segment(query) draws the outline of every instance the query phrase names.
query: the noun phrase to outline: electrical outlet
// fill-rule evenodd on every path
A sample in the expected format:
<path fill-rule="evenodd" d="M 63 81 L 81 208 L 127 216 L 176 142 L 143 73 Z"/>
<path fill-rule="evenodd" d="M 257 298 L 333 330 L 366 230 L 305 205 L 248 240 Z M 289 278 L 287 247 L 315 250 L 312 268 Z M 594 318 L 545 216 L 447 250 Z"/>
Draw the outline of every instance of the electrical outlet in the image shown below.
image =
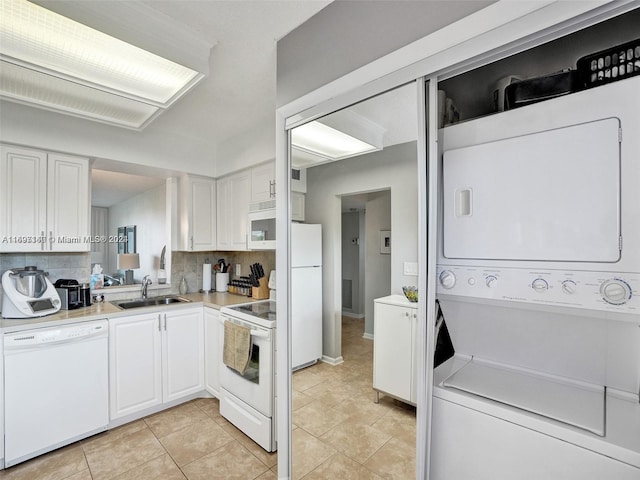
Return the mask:
<path fill-rule="evenodd" d="M 236 277 L 240 277 L 241 275 L 241 264 L 235 264 L 235 275 Z"/>

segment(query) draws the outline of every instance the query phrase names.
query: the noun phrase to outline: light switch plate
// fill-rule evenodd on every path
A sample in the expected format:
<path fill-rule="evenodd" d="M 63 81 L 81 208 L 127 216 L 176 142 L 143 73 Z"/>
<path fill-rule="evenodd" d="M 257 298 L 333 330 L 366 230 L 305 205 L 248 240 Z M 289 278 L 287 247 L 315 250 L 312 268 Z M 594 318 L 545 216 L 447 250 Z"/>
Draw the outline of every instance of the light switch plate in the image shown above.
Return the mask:
<path fill-rule="evenodd" d="M 414 276 L 418 276 L 418 263 L 416 262 L 404 262 L 404 266 L 403 271 L 404 275 Z"/>
<path fill-rule="evenodd" d="M 241 275 L 241 264 L 235 264 L 235 275 L 236 277 L 240 277 Z"/>

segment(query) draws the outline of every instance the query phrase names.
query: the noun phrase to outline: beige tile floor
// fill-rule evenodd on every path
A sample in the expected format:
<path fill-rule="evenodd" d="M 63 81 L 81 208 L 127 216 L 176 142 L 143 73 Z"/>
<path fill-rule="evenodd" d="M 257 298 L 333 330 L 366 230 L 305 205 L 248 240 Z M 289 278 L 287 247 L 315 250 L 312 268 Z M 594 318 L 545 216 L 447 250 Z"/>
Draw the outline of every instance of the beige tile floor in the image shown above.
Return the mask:
<path fill-rule="evenodd" d="M 306 480 L 391 479 L 415 479 L 415 409 L 383 396 L 378 404 L 373 404 L 372 381 L 372 342 L 362 338 L 364 321 L 345 318 L 343 322 L 343 348 L 344 364 L 335 367 L 321 363 L 297 372 L 293 376 L 293 478 Z M 81 441 L 0 472 L 0 480 L 220 480 L 242 479 L 272 480 L 277 478 L 277 453 L 269 454 L 220 416 L 217 399 L 198 399 Z"/>
<path fill-rule="evenodd" d="M 402 480 L 415 478 L 415 457 L 416 413 L 415 408 L 382 395 L 378 405 L 373 402 L 372 378 L 373 374 L 373 342 L 363 338 L 364 320 L 343 317 L 342 344 L 344 363 L 337 366 L 321 363 L 294 373 L 293 378 L 293 478 L 308 480 L 387 479 Z"/>

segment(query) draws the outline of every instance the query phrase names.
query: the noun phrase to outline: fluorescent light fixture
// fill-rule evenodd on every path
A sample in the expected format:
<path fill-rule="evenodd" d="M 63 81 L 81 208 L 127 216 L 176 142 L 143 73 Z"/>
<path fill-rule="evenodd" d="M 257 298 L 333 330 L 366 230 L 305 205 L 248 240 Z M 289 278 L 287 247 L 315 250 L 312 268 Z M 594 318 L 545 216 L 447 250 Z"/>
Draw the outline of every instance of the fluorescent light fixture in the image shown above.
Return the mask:
<path fill-rule="evenodd" d="M 139 130 L 203 78 L 203 74 L 125 42 L 25 0 L 1 0 L 0 8 L 0 95 L 8 100 Z"/>
<path fill-rule="evenodd" d="M 339 130 L 335 129 L 317 121 L 314 121 L 295 128 L 292 132 L 292 147 L 307 153 L 319 156 L 325 159 L 335 161 L 366 153 L 370 153 L 381 148 L 358 139 Z"/>

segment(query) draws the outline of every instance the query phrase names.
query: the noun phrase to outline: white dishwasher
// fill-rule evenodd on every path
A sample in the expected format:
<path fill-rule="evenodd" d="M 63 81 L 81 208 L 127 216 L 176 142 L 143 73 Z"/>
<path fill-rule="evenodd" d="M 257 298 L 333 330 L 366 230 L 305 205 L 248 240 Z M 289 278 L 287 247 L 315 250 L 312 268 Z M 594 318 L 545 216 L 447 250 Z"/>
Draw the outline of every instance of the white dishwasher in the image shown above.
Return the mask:
<path fill-rule="evenodd" d="M 101 320 L 4 334 L 5 427 L 5 467 L 10 466 L 107 429 L 108 420 L 108 321 Z"/>

